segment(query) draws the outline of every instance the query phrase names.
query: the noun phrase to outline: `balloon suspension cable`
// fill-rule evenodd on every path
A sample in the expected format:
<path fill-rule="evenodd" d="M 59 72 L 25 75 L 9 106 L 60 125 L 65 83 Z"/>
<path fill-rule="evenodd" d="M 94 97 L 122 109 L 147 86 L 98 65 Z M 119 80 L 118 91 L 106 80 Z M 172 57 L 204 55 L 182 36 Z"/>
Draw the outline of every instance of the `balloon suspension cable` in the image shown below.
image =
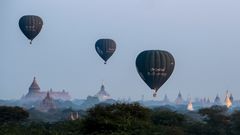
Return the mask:
<path fill-rule="evenodd" d="M 157 95 L 157 90 L 154 90 L 153 97 L 156 97 Z"/>

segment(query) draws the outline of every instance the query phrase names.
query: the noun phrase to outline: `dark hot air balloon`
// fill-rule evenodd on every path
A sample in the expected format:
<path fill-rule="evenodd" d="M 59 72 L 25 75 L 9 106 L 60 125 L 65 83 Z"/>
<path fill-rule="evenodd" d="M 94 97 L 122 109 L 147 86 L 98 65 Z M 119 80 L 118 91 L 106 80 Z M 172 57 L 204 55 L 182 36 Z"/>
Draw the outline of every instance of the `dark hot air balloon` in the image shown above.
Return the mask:
<path fill-rule="evenodd" d="M 140 76 L 143 80 L 150 88 L 154 90 L 154 92 L 153 96 L 155 97 L 158 90 L 168 79 L 171 75 L 174 69 L 175 63 L 174 58 L 169 52 L 161 50 L 147 50 L 142 52 L 137 56 L 136 61 L 136 67 L 138 72 Z"/>
<path fill-rule="evenodd" d="M 116 49 L 116 44 L 114 40 L 110 39 L 101 39 L 97 40 L 95 44 L 95 48 L 100 57 L 105 61 L 104 64 L 106 64 L 107 60 L 112 56 Z"/>
<path fill-rule="evenodd" d="M 30 40 L 30 44 L 31 44 L 33 39 L 40 33 L 43 23 L 42 19 L 38 16 L 32 15 L 24 15 L 26 16 L 22 16 L 19 21 L 19 26 L 24 35 Z"/>

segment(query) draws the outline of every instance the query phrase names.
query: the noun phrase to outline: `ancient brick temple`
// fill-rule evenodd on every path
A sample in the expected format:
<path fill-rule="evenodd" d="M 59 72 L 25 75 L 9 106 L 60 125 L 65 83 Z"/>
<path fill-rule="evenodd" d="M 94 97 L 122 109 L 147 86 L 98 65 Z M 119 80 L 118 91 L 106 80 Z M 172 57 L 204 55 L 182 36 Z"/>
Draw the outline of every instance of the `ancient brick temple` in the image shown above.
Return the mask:
<path fill-rule="evenodd" d="M 22 100 L 29 101 L 36 101 L 40 100 L 42 101 L 47 95 L 47 91 L 41 91 L 41 90 L 37 82 L 36 78 L 35 76 L 31 85 L 30 85 L 28 93 L 22 97 Z M 54 91 L 51 89 L 48 91 L 52 98 L 56 100 L 70 100 L 71 98 L 69 94 L 69 93 L 64 90 L 60 91 Z"/>

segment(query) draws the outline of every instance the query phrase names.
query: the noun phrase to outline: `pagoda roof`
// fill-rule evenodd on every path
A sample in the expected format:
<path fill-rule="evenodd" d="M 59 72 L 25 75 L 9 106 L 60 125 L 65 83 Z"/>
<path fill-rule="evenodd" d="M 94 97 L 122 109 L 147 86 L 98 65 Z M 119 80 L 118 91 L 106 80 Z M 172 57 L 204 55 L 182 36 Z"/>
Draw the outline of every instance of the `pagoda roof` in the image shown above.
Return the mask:
<path fill-rule="evenodd" d="M 40 90 L 40 88 L 36 80 L 36 78 L 35 76 L 31 85 L 30 84 L 29 90 Z"/>

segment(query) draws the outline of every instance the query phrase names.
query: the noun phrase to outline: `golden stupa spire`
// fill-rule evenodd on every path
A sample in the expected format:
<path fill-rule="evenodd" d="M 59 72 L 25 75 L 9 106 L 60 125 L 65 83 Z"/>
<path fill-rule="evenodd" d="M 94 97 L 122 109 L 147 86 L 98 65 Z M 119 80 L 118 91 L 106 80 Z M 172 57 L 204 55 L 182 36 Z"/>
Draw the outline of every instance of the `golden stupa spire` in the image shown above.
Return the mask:
<path fill-rule="evenodd" d="M 230 108 L 232 106 L 232 102 L 229 97 L 229 93 L 227 89 L 225 101 L 225 106 L 226 104 L 227 108 Z"/>

